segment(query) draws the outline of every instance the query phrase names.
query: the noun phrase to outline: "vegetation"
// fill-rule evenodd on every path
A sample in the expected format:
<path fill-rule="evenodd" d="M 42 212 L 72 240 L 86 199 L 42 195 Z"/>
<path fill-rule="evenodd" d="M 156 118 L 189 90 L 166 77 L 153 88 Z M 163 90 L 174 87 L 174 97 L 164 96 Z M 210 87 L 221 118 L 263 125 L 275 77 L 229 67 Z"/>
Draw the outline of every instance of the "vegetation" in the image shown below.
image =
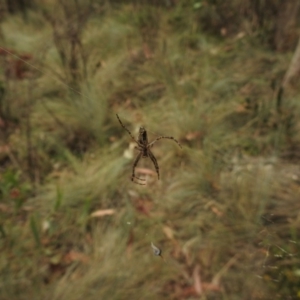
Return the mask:
<path fill-rule="evenodd" d="M 298 41 L 300 8 L 297 1 L 201 1 L 128 1 L 75 0 L 20 1 L 15 0 L 1 6 L 0 49 L 0 160 L 1 166 L 0 189 L 0 299 L 7 299 L 241 299 L 300 299 L 299 173 L 299 88 L 291 75 L 282 83 Z M 160 181 L 150 160 L 140 160 L 136 173 L 148 181 L 145 187 L 130 181 L 134 158 L 137 153 L 129 136 L 119 124 L 116 114 L 136 137 L 140 126 L 145 126 L 152 141 L 160 135 L 173 136 L 183 145 L 181 150 L 173 141 L 161 140 L 152 149 L 160 167 Z M 163 259 L 153 254 L 151 243 L 162 250 Z"/>

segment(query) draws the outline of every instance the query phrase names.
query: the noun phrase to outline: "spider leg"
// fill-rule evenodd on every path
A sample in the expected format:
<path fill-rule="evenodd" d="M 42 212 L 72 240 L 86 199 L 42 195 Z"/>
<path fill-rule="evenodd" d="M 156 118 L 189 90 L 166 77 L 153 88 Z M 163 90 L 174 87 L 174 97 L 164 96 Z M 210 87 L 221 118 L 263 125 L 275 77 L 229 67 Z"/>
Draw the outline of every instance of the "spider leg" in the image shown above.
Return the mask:
<path fill-rule="evenodd" d="M 159 171 L 159 167 L 156 159 L 152 152 L 151 153 L 150 149 L 148 149 L 148 155 L 149 157 L 152 161 L 155 167 L 157 175 L 158 175 L 158 180 L 160 176 Z"/>
<path fill-rule="evenodd" d="M 181 144 L 173 137 L 163 136 L 159 136 L 161 137 L 156 138 L 154 141 L 149 144 L 148 145 L 147 147 L 149 148 L 153 146 L 155 142 L 156 142 L 161 139 L 170 139 L 177 143 L 180 147 L 181 148 L 182 148 Z"/>
<path fill-rule="evenodd" d="M 137 140 L 135 139 L 131 133 L 123 124 L 118 115 L 117 113 L 116 115 L 121 125 L 127 132 L 136 143 L 139 144 Z"/>
<path fill-rule="evenodd" d="M 134 178 L 139 179 L 137 180 L 145 181 L 145 179 L 141 178 L 135 176 L 135 169 L 139 161 L 142 156 L 143 152 L 140 152 L 137 156 L 133 164 L 133 167 L 131 181 L 132 181 L 137 184 L 141 185 L 145 185 L 145 183 L 141 183 L 134 181 Z"/>

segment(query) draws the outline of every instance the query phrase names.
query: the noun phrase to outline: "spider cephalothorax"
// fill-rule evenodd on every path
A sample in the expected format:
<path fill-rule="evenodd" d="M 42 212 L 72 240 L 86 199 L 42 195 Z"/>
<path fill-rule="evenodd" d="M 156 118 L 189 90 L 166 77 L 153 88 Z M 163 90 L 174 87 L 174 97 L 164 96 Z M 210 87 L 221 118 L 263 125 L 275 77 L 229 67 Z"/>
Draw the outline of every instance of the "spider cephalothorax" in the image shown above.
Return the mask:
<path fill-rule="evenodd" d="M 141 185 L 145 185 L 145 183 L 141 183 L 134 181 L 135 178 L 141 180 L 141 181 L 145 181 L 146 180 L 135 176 L 135 169 L 141 157 L 146 158 L 144 157 L 149 157 L 153 163 L 155 167 L 158 178 L 158 180 L 160 176 L 159 171 L 159 167 L 156 159 L 150 149 L 154 144 L 157 141 L 164 138 L 167 139 L 171 139 L 173 140 L 181 147 L 180 143 L 173 137 L 161 136 L 157 138 L 153 141 L 150 143 L 148 142 L 148 138 L 146 129 L 144 127 L 140 127 L 139 132 L 138 139 L 136 140 L 131 133 L 123 124 L 118 115 L 116 115 L 121 125 L 128 133 L 135 142 L 137 145 L 137 147 L 135 147 L 139 152 L 133 164 L 133 167 L 131 180 L 136 183 Z"/>

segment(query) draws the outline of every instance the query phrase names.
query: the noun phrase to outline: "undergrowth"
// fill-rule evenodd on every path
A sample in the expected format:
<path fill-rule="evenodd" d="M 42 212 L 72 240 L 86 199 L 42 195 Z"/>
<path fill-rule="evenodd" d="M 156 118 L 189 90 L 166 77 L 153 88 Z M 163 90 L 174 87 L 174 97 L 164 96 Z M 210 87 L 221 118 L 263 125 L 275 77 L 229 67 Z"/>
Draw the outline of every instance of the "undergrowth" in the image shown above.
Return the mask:
<path fill-rule="evenodd" d="M 218 1 L 213 5 L 200 1 L 189 1 L 171 5 L 127 3 L 103 1 L 74 1 L 74 5 L 61 1 L 50 1 L 48 6 L 35 4 L 24 14 L 7 15 L 1 24 L 0 125 L 1 129 L 0 160 L 2 173 L 0 179 L 0 299 L 272 299 L 276 296 L 282 299 L 299 299 L 299 230 L 298 202 L 300 172 L 294 164 L 299 143 L 298 126 L 299 96 L 296 89 L 286 90 L 281 96 L 277 92 L 290 58 L 290 54 L 277 52 L 268 44 L 260 44 L 262 34 L 268 35 L 271 22 L 256 35 L 258 23 L 250 29 L 248 22 L 240 31 L 230 26 L 224 32 L 229 16 Z M 142 159 L 135 172 L 147 180 L 147 186 L 137 185 L 130 181 L 133 162 L 137 153 L 130 137 L 118 123 L 116 112 L 135 137 L 141 125 L 147 129 L 150 142 L 159 136 L 174 136 L 183 146 L 182 150 L 168 140 L 157 141 L 152 150 L 160 166 L 161 180 L 158 179 L 150 160 Z M 151 254 L 151 242 L 161 249 L 164 258 Z M 203 23 L 208 17 L 215 29 L 209 31 Z M 233 0 L 230 7 L 237 8 L 237 3 Z M 255 14 L 259 21 L 260 9 Z"/>

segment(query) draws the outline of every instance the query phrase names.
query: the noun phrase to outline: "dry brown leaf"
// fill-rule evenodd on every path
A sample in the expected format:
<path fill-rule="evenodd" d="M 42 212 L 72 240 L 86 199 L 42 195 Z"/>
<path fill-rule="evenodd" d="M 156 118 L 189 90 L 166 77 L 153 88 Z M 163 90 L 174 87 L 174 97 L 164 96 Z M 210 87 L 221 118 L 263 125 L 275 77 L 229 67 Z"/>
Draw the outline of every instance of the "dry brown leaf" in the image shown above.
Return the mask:
<path fill-rule="evenodd" d="M 30 212 L 35 210 L 36 208 L 32 206 L 30 206 L 26 205 L 28 206 L 23 206 L 22 209 L 23 211 Z"/>
<path fill-rule="evenodd" d="M 217 284 L 204 282 L 202 285 L 204 291 L 213 291 L 218 292 L 222 291 L 222 288 L 218 285 Z"/>
<path fill-rule="evenodd" d="M 41 240 L 41 244 L 44 246 L 46 246 L 50 244 L 51 242 L 51 240 L 47 237 L 43 237 Z"/>
<path fill-rule="evenodd" d="M 110 136 L 109 139 L 110 142 L 115 142 L 116 141 L 116 137 L 114 136 Z"/>
<path fill-rule="evenodd" d="M 193 286 L 189 286 L 187 287 L 183 287 L 181 292 L 179 291 L 176 292 L 179 294 L 179 292 L 181 297 L 178 299 L 185 299 L 189 297 L 195 296 L 196 294 L 195 290 Z"/>
<path fill-rule="evenodd" d="M 135 201 L 134 205 L 137 211 L 147 216 L 149 216 L 153 206 L 153 203 L 151 201 L 142 199 L 138 199 L 140 200 Z"/>
<path fill-rule="evenodd" d="M 247 111 L 247 110 L 245 106 L 246 105 L 241 105 L 243 104 L 239 105 L 238 105 L 235 110 L 236 110 L 237 113 L 243 113 Z"/>
<path fill-rule="evenodd" d="M 20 190 L 17 188 L 12 188 L 10 191 L 10 197 L 14 199 L 18 198 L 20 195 Z"/>
<path fill-rule="evenodd" d="M 189 132 L 186 136 L 186 140 L 190 141 L 193 140 L 198 139 L 196 138 L 201 138 L 203 135 L 203 133 L 198 131 L 193 131 L 195 132 Z"/>
<path fill-rule="evenodd" d="M 0 203 L 0 211 L 4 212 L 8 212 L 12 210 L 7 206 L 7 205 Z"/>
<path fill-rule="evenodd" d="M 89 261 L 89 257 L 83 253 L 72 250 L 66 254 L 64 258 L 65 262 L 69 263 L 75 261 L 79 261 L 83 263 L 87 263 Z"/>
<path fill-rule="evenodd" d="M 98 210 L 90 214 L 92 215 L 89 216 L 94 217 L 100 217 L 108 215 L 112 215 L 116 212 L 115 211 L 114 209 L 106 209 L 102 210 Z"/>
<path fill-rule="evenodd" d="M 54 171 L 52 172 L 48 175 L 52 178 L 60 178 L 62 176 L 62 172 L 60 171 Z"/>
<path fill-rule="evenodd" d="M 5 153 L 5 154 L 9 152 L 10 150 L 8 145 L 4 145 L 0 146 L 0 153 Z"/>
<path fill-rule="evenodd" d="M 167 237 L 168 238 L 171 240 L 174 240 L 174 232 L 172 228 L 168 226 L 163 226 L 163 231 Z"/>
<path fill-rule="evenodd" d="M 201 284 L 200 270 L 200 266 L 198 265 L 196 265 L 193 271 L 194 286 L 196 294 L 199 295 L 200 295 L 203 293 L 202 282 Z"/>
<path fill-rule="evenodd" d="M 217 207 L 213 206 L 211 208 L 212 212 L 213 212 L 218 216 L 220 217 L 223 216 L 223 212 L 218 209 Z"/>

